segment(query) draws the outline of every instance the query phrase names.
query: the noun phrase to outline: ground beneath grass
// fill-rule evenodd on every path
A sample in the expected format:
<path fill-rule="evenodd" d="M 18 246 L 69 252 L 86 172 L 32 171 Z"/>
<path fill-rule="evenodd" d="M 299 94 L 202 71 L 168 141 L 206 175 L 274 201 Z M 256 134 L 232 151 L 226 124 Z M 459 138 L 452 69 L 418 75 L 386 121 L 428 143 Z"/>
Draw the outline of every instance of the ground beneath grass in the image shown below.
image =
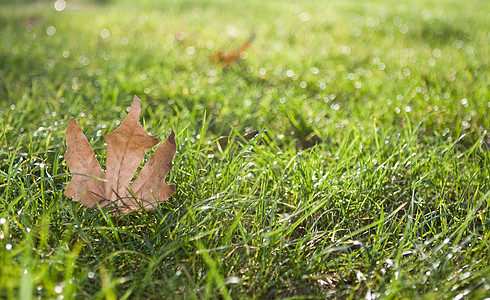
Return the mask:
<path fill-rule="evenodd" d="M 490 296 L 490 220 L 489 20 L 490 2 L 475 0 L 425 1 L 260 1 L 55 1 L 0 1 L 0 297 L 11 299 L 165 299 L 185 298 L 198 299 L 305 299 L 340 298 L 483 299 Z M 68 119 L 75 116 L 104 169 L 106 150 L 103 137 L 120 125 L 135 94 L 143 100 L 142 127 L 163 139 L 174 129 L 178 150 L 167 182 L 177 184 L 176 193 L 154 211 L 134 212 L 116 217 L 102 210 L 88 209 L 62 195 L 71 177 L 66 165 L 64 133 Z M 246 49 L 244 43 L 255 31 L 255 38 Z M 227 55 L 236 59 L 230 63 L 218 58 Z"/>

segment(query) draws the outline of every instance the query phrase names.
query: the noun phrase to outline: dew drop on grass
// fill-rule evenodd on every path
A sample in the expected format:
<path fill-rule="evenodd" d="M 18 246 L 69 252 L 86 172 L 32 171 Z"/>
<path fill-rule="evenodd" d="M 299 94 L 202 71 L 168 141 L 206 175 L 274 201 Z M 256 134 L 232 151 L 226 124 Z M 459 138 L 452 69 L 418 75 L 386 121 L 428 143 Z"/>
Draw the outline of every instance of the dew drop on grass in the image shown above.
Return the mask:
<path fill-rule="evenodd" d="M 12 245 L 10 244 L 6 244 L 5 248 L 6 246 L 6 250 L 11 250 L 12 249 Z"/>
<path fill-rule="evenodd" d="M 436 48 L 434 50 L 433 48 L 432 54 L 435 58 L 439 58 L 440 57 L 442 53 L 440 49 Z"/>
<path fill-rule="evenodd" d="M 105 29 L 102 29 L 100 34 L 103 39 L 104 37 L 104 39 L 109 37 L 110 36 L 110 32 L 109 29 L 103 28 Z"/>
<path fill-rule="evenodd" d="M 227 35 L 230 37 L 237 37 L 239 32 L 237 28 L 234 25 L 230 24 L 231 25 L 227 25 L 226 28 Z"/>
<path fill-rule="evenodd" d="M 385 261 L 387 265 L 390 269 L 391 266 L 392 268 L 393 266 L 394 265 L 392 260 L 389 258 L 388 257 Z"/>
<path fill-rule="evenodd" d="M 88 272 L 87 276 L 89 279 L 93 279 L 95 277 L 95 273 L 91 271 L 89 272 Z"/>
<path fill-rule="evenodd" d="M 361 280 L 365 280 L 365 278 L 364 274 L 360 271 L 358 271 L 356 275 L 358 281 L 360 282 Z"/>
<path fill-rule="evenodd" d="M 55 34 L 56 32 L 56 28 L 53 26 L 49 26 L 46 31 L 49 36 L 51 36 Z"/>
<path fill-rule="evenodd" d="M 195 52 L 195 48 L 192 46 L 190 46 L 186 48 L 186 53 L 189 55 L 193 55 Z"/>
<path fill-rule="evenodd" d="M 54 287 L 54 291 L 59 294 L 63 292 L 63 287 L 60 285 L 58 285 Z"/>
<path fill-rule="evenodd" d="M 66 7 L 66 2 L 63 0 L 57 0 L 54 5 L 55 10 L 58 11 L 63 11 Z"/>
<path fill-rule="evenodd" d="M 351 54 L 351 48 L 348 46 L 342 46 L 342 49 L 341 49 L 344 54 L 347 55 Z"/>
<path fill-rule="evenodd" d="M 405 34 L 408 32 L 408 26 L 404 24 L 401 24 L 399 27 L 399 29 L 400 33 Z"/>
<path fill-rule="evenodd" d="M 240 282 L 240 278 L 235 276 L 232 276 L 225 279 L 225 281 L 226 283 L 231 284 L 236 284 Z"/>
<path fill-rule="evenodd" d="M 307 12 L 303 12 L 299 14 L 299 17 L 302 22 L 306 22 L 310 20 L 311 19 L 311 15 Z"/>
<path fill-rule="evenodd" d="M 5 224 L 7 220 L 4 218 L 0 218 L 0 225 L 1 225 Z"/>
<path fill-rule="evenodd" d="M 186 35 L 185 34 L 184 32 L 177 32 L 175 36 L 175 37 L 178 41 L 182 41 L 184 40 Z"/>

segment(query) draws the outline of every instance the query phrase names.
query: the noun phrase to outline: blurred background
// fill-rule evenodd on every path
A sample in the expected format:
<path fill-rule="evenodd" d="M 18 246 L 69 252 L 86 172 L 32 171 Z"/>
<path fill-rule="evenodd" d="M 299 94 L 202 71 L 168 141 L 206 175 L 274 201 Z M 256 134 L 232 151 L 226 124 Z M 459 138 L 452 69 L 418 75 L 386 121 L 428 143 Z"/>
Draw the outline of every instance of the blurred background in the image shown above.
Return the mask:
<path fill-rule="evenodd" d="M 324 140 L 339 140 L 346 131 L 360 134 L 376 120 L 379 129 L 402 127 L 407 117 L 414 123 L 425 121 L 421 132 L 428 138 L 455 138 L 465 131 L 474 132 L 489 127 L 487 115 L 490 103 L 488 99 L 488 1 L 467 1 L 349 1 L 196 1 L 1 1 L 0 24 L 0 100 L 3 119 L 15 108 L 26 112 L 23 120 L 9 120 L 9 124 L 28 121 L 44 126 L 84 112 L 82 119 L 91 122 L 94 115 L 102 114 L 102 122 L 116 118 L 129 104 L 133 94 L 140 96 L 153 112 L 161 117 L 160 123 L 188 123 L 195 132 L 200 128 L 204 112 L 209 120 L 209 131 L 216 135 L 228 135 L 231 126 L 248 135 L 266 128 L 285 143 L 294 143 L 302 149 Z M 31 103 L 41 103 L 43 114 L 26 114 L 31 110 L 39 111 L 39 106 Z"/>

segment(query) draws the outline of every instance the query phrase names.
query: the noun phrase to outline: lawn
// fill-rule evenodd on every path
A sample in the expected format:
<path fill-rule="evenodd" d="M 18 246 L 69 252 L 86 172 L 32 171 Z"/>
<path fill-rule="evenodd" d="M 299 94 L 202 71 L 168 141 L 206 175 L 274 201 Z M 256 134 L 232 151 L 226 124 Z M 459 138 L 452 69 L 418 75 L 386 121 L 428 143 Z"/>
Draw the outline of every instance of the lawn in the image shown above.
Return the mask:
<path fill-rule="evenodd" d="M 320 299 L 324 298 L 393 299 L 483 299 L 490 296 L 490 185 L 489 0 L 258 1 L 229 1 L 221 0 L 59 1 L 0 1 L 0 299 Z M 142 126 L 163 140 L 174 130 L 177 147 L 174 166 L 165 180 L 178 186 L 173 196 L 152 211 L 137 211 L 115 216 L 103 210 L 88 208 L 62 195 L 71 177 L 65 161 L 65 128 L 70 117 L 75 117 L 104 168 L 106 152 L 103 137 L 113 131 L 125 117 L 134 94 L 142 98 Z M 230 64 L 215 58 L 219 53 L 236 55 Z M 243 52 L 238 49 L 255 32 L 255 38 Z"/>

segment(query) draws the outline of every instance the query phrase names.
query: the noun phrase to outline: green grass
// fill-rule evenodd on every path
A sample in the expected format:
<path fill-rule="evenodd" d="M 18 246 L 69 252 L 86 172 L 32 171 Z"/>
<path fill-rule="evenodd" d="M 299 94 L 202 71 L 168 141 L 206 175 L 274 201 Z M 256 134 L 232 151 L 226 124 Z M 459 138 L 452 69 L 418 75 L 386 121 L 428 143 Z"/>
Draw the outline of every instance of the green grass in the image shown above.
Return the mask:
<path fill-rule="evenodd" d="M 292 1 L 68 1 L 65 10 L 56 12 L 53 1 L 0 3 L 0 299 L 68 299 L 257 298 L 342 298 L 483 299 L 490 296 L 490 151 L 490 130 L 488 1 L 322 1 L 296 4 Z M 104 166 L 105 150 L 103 136 L 114 130 L 125 115 L 134 93 L 143 99 L 143 125 L 150 132 L 164 138 L 174 129 L 178 147 L 173 168 L 166 181 L 177 184 L 177 192 L 154 211 L 130 213 L 116 218 L 102 211 L 85 208 L 62 195 L 70 176 L 64 160 L 66 120 L 75 116 Z M 225 67 L 207 58 L 218 50 L 237 48 L 255 28 L 257 36 L 241 62 Z"/>

